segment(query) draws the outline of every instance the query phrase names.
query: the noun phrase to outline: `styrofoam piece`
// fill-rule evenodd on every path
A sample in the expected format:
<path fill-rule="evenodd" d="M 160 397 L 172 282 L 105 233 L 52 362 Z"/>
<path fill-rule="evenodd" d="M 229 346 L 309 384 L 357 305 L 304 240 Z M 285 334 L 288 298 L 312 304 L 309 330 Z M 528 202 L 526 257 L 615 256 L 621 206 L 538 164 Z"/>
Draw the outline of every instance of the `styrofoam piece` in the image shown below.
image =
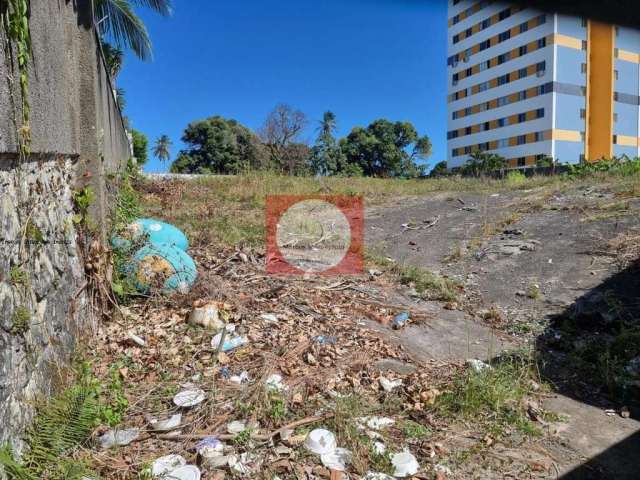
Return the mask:
<path fill-rule="evenodd" d="M 305 446 L 309 451 L 318 455 L 328 454 L 332 452 L 336 449 L 336 439 L 333 433 L 324 429 L 316 429 L 309 432 L 304 443 Z"/>
<path fill-rule="evenodd" d="M 152 477 L 160 477 L 181 466 L 187 465 L 185 458 L 180 455 L 175 454 L 171 454 L 159 458 L 154 461 L 152 465 Z"/>
<path fill-rule="evenodd" d="M 394 476 L 397 477 L 402 478 L 414 475 L 419 471 L 419 465 L 414 455 L 407 451 L 404 451 L 394 454 L 391 459 L 391 462 L 394 467 Z"/>
<path fill-rule="evenodd" d="M 180 407 L 185 408 L 189 408 L 197 405 L 201 403 L 206 397 L 205 393 L 202 389 L 196 388 L 190 388 L 182 391 L 176 394 L 173 399 L 174 404 Z"/>
<path fill-rule="evenodd" d="M 352 452 L 347 449 L 341 448 L 335 448 L 332 452 L 321 455 L 321 461 L 324 466 L 330 470 L 345 471 L 347 465 L 351 462 L 353 457 Z"/>
<path fill-rule="evenodd" d="M 179 413 L 165 419 L 160 420 L 156 419 L 150 419 L 149 423 L 151 427 L 154 431 L 169 431 L 179 427 L 181 423 L 182 415 Z"/>

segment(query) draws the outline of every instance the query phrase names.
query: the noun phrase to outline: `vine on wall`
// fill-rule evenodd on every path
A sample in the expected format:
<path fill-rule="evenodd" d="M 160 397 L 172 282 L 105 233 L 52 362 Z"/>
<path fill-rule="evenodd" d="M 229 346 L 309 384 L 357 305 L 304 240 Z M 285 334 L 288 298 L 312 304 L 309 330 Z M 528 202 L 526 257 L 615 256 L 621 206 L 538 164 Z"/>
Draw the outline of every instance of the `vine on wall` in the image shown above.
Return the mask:
<path fill-rule="evenodd" d="M 5 60 L 10 70 L 15 71 L 16 65 L 20 85 L 21 107 L 21 121 L 19 125 L 14 115 L 14 121 L 21 155 L 28 155 L 31 138 L 31 133 L 29 121 L 30 115 L 28 66 L 31 59 L 31 39 L 29 25 L 29 0 L 0 0 L 0 28 L 6 41 L 4 45 L 5 53 Z M 13 91 L 10 84 L 10 93 Z"/>

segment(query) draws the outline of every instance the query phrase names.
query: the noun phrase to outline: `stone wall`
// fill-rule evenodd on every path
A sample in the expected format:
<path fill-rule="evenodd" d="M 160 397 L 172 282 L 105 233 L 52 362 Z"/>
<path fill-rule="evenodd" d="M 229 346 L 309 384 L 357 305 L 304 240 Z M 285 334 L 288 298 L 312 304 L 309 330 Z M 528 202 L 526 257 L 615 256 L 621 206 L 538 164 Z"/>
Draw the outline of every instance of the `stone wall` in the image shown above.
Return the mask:
<path fill-rule="evenodd" d="M 30 24 L 34 58 L 30 67 L 29 92 L 31 137 L 31 154 L 19 161 L 15 129 L 13 118 L 20 118 L 20 98 L 15 74 L 0 48 L 0 206 L 0 445 L 8 441 L 21 450 L 20 434 L 32 419 L 34 399 L 52 392 L 66 367 L 81 333 L 90 334 L 95 326 L 86 292 L 82 288 L 85 281 L 83 263 L 77 242 L 76 226 L 73 220 L 73 191 L 88 185 L 96 192 L 96 200 L 90 209 L 99 237 L 106 238 L 109 208 L 107 186 L 131 155 L 128 138 L 105 67 L 93 25 L 90 0 L 31 0 Z"/>

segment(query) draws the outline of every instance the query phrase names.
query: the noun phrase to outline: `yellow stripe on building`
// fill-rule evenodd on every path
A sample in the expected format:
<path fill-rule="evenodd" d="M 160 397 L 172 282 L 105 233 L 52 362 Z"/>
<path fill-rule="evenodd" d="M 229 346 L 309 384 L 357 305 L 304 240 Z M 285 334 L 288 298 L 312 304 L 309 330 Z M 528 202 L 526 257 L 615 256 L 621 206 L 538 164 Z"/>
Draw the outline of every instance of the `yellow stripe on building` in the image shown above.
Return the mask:
<path fill-rule="evenodd" d="M 617 145 L 637 147 L 640 145 L 640 137 L 620 135 L 616 135 L 616 143 Z"/>
<path fill-rule="evenodd" d="M 582 142 L 581 132 L 579 131 L 568 130 L 556 129 L 552 129 L 551 132 L 551 140 L 557 140 L 575 142 Z"/>
<path fill-rule="evenodd" d="M 577 38 L 561 34 L 552 34 L 552 43 L 562 46 L 575 49 L 582 50 L 582 40 Z"/>
<path fill-rule="evenodd" d="M 617 57 L 618 59 L 630 62 L 636 63 L 640 63 L 640 53 L 636 53 L 620 49 L 618 49 L 617 52 Z"/>

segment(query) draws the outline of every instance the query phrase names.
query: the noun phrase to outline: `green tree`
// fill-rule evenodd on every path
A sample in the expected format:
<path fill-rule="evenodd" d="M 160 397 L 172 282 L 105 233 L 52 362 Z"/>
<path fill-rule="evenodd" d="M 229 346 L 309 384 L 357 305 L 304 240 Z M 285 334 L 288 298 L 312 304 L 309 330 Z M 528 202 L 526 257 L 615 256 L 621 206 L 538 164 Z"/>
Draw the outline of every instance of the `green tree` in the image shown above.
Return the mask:
<path fill-rule="evenodd" d="M 447 162 L 445 161 L 439 161 L 433 168 L 430 172 L 429 175 L 432 177 L 436 177 L 445 175 L 448 173 Z"/>
<path fill-rule="evenodd" d="M 168 136 L 163 134 L 156 141 L 153 148 L 153 155 L 157 158 L 162 162 L 168 161 L 170 158 L 170 150 L 172 146 L 172 142 Z"/>
<path fill-rule="evenodd" d="M 175 173 L 202 173 L 235 174 L 261 166 L 262 158 L 261 147 L 257 138 L 253 132 L 233 119 L 226 119 L 220 116 L 215 116 L 204 120 L 193 122 L 185 129 L 182 139 L 190 148 L 181 151 L 169 170 Z"/>
<path fill-rule="evenodd" d="M 506 168 L 506 160 L 501 156 L 497 154 L 477 150 L 472 153 L 462 169 L 462 174 L 478 177 L 492 173 Z"/>
<path fill-rule="evenodd" d="M 365 176 L 391 177 L 412 177 L 423 175 L 425 171 L 425 166 L 418 164 L 417 160 L 427 158 L 431 152 L 431 142 L 427 136 L 419 137 L 416 130 L 410 122 L 391 122 L 384 119 L 375 121 L 366 128 L 358 127 L 354 128 L 348 136 L 340 141 L 342 151 L 346 158 L 346 164 L 342 166 L 343 170 L 349 164 L 358 165 Z"/>
<path fill-rule="evenodd" d="M 171 15 L 171 0 L 94 0 L 94 13 L 100 34 L 112 38 L 117 48 L 130 48 L 140 60 L 148 60 L 152 58 L 152 45 L 147 31 L 142 21 L 136 14 L 134 10 L 135 7 L 147 7 L 164 16 Z"/>
<path fill-rule="evenodd" d="M 345 164 L 346 159 L 334 136 L 336 129 L 336 117 L 333 112 L 328 111 L 324 113 L 323 119 L 320 124 L 318 137 L 310 155 L 310 166 L 313 173 L 320 176 L 333 175 L 339 172 L 340 166 Z"/>
<path fill-rule="evenodd" d="M 111 44 L 105 41 L 102 41 L 102 50 L 109 75 L 112 80 L 115 80 L 121 70 L 123 63 L 123 59 L 124 57 L 123 52 L 120 48 L 112 46 Z"/>
<path fill-rule="evenodd" d="M 138 165 L 143 166 L 147 162 L 148 158 L 148 140 L 145 134 L 135 129 L 131 129 L 131 132 L 133 140 L 133 154 L 136 159 Z"/>

